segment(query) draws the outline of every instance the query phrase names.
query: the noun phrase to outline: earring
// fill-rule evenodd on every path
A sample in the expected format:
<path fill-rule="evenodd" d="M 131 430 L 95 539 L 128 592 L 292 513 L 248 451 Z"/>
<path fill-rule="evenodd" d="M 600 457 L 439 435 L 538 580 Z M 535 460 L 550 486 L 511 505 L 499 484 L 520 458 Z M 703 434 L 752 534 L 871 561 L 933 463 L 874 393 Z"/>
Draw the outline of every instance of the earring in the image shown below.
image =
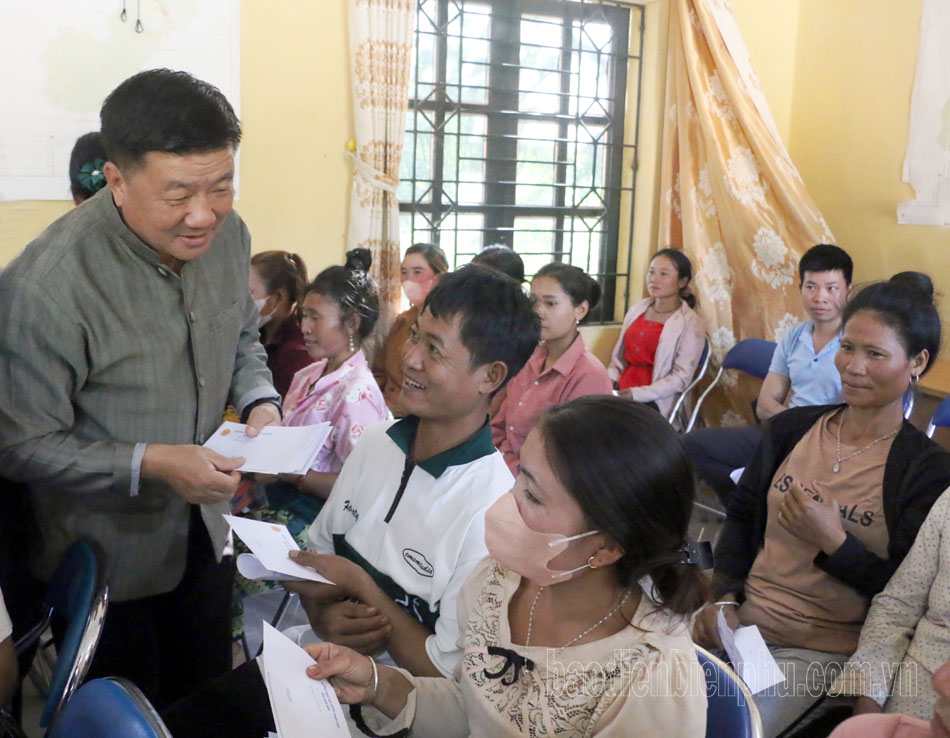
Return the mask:
<path fill-rule="evenodd" d="M 912 373 L 911 378 L 911 384 L 912 386 L 916 386 L 919 382 L 919 375 L 913 375 Z"/>
<path fill-rule="evenodd" d="M 353 335 L 351 333 L 348 338 L 349 338 L 349 349 L 352 353 L 356 348 Z"/>
<path fill-rule="evenodd" d="M 600 567 L 599 566 L 594 564 L 595 555 L 591 555 L 588 560 L 588 567 L 592 569 L 596 569 Z"/>

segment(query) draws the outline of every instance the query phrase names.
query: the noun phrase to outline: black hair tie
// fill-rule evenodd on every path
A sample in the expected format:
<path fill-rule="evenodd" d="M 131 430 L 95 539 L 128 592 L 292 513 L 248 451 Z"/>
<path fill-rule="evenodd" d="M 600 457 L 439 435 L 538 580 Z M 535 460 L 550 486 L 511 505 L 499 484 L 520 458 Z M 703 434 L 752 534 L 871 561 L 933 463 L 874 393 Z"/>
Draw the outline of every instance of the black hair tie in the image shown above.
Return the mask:
<path fill-rule="evenodd" d="M 510 686 L 518 680 L 521 668 L 523 668 L 528 671 L 533 671 L 535 667 L 534 662 L 530 659 L 519 654 L 512 650 L 495 646 L 489 646 L 487 650 L 490 656 L 503 656 L 505 660 L 501 668 L 495 672 L 491 672 L 486 668 L 483 673 L 487 678 L 492 679 L 501 678 L 501 683 L 505 686 Z M 513 673 L 510 678 L 504 678 L 505 673 L 513 666 Z"/>

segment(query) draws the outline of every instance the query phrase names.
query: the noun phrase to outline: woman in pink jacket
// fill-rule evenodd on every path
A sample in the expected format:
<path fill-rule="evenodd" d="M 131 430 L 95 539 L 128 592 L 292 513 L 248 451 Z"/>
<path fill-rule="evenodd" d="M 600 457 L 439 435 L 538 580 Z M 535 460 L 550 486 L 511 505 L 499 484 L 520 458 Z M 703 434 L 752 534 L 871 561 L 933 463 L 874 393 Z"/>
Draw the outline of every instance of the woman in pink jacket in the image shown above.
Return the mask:
<path fill-rule="evenodd" d="M 654 406 L 665 417 L 671 409 L 677 396 L 692 380 L 703 351 L 705 335 L 702 320 L 694 310 L 696 302 L 689 289 L 692 273 L 691 263 L 682 251 L 668 248 L 658 252 L 651 261 L 647 276 L 648 297 L 632 306 L 625 317 L 619 339 L 614 349 L 608 373 L 619 395 Z"/>

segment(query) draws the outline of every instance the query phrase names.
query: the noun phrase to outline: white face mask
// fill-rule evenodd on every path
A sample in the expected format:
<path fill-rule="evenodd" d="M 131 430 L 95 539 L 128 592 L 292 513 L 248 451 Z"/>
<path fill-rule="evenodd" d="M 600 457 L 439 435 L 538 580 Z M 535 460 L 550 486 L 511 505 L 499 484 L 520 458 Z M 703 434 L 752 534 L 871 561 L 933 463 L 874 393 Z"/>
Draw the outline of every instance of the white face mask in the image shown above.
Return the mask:
<path fill-rule="evenodd" d="M 259 313 L 259 328 L 263 327 L 272 317 L 276 309 L 267 314 L 262 314 L 261 312 L 267 299 L 266 297 L 259 299 L 253 299 Z"/>

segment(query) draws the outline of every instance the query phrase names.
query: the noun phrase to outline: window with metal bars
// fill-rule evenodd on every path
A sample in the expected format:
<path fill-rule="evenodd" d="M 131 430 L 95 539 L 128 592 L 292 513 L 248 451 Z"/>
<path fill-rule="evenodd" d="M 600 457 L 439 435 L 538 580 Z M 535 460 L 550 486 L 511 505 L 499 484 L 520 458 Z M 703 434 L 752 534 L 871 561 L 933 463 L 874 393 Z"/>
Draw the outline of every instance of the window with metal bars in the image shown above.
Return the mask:
<path fill-rule="evenodd" d="M 432 241 L 444 248 L 452 269 L 467 262 L 485 246 L 502 242 L 522 255 L 528 276 L 550 261 L 572 262 L 600 280 L 604 288 L 603 319 L 612 320 L 617 286 L 621 230 L 625 236 L 628 265 L 632 230 L 633 176 L 623 177 L 624 148 L 635 151 L 644 17 L 643 6 L 557 0 L 418 0 L 405 141 L 400 174 L 400 235 L 403 248 L 418 241 Z M 627 77 L 637 75 L 629 97 Z M 632 141 L 624 142 L 625 129 L 633 132 Z"/>

